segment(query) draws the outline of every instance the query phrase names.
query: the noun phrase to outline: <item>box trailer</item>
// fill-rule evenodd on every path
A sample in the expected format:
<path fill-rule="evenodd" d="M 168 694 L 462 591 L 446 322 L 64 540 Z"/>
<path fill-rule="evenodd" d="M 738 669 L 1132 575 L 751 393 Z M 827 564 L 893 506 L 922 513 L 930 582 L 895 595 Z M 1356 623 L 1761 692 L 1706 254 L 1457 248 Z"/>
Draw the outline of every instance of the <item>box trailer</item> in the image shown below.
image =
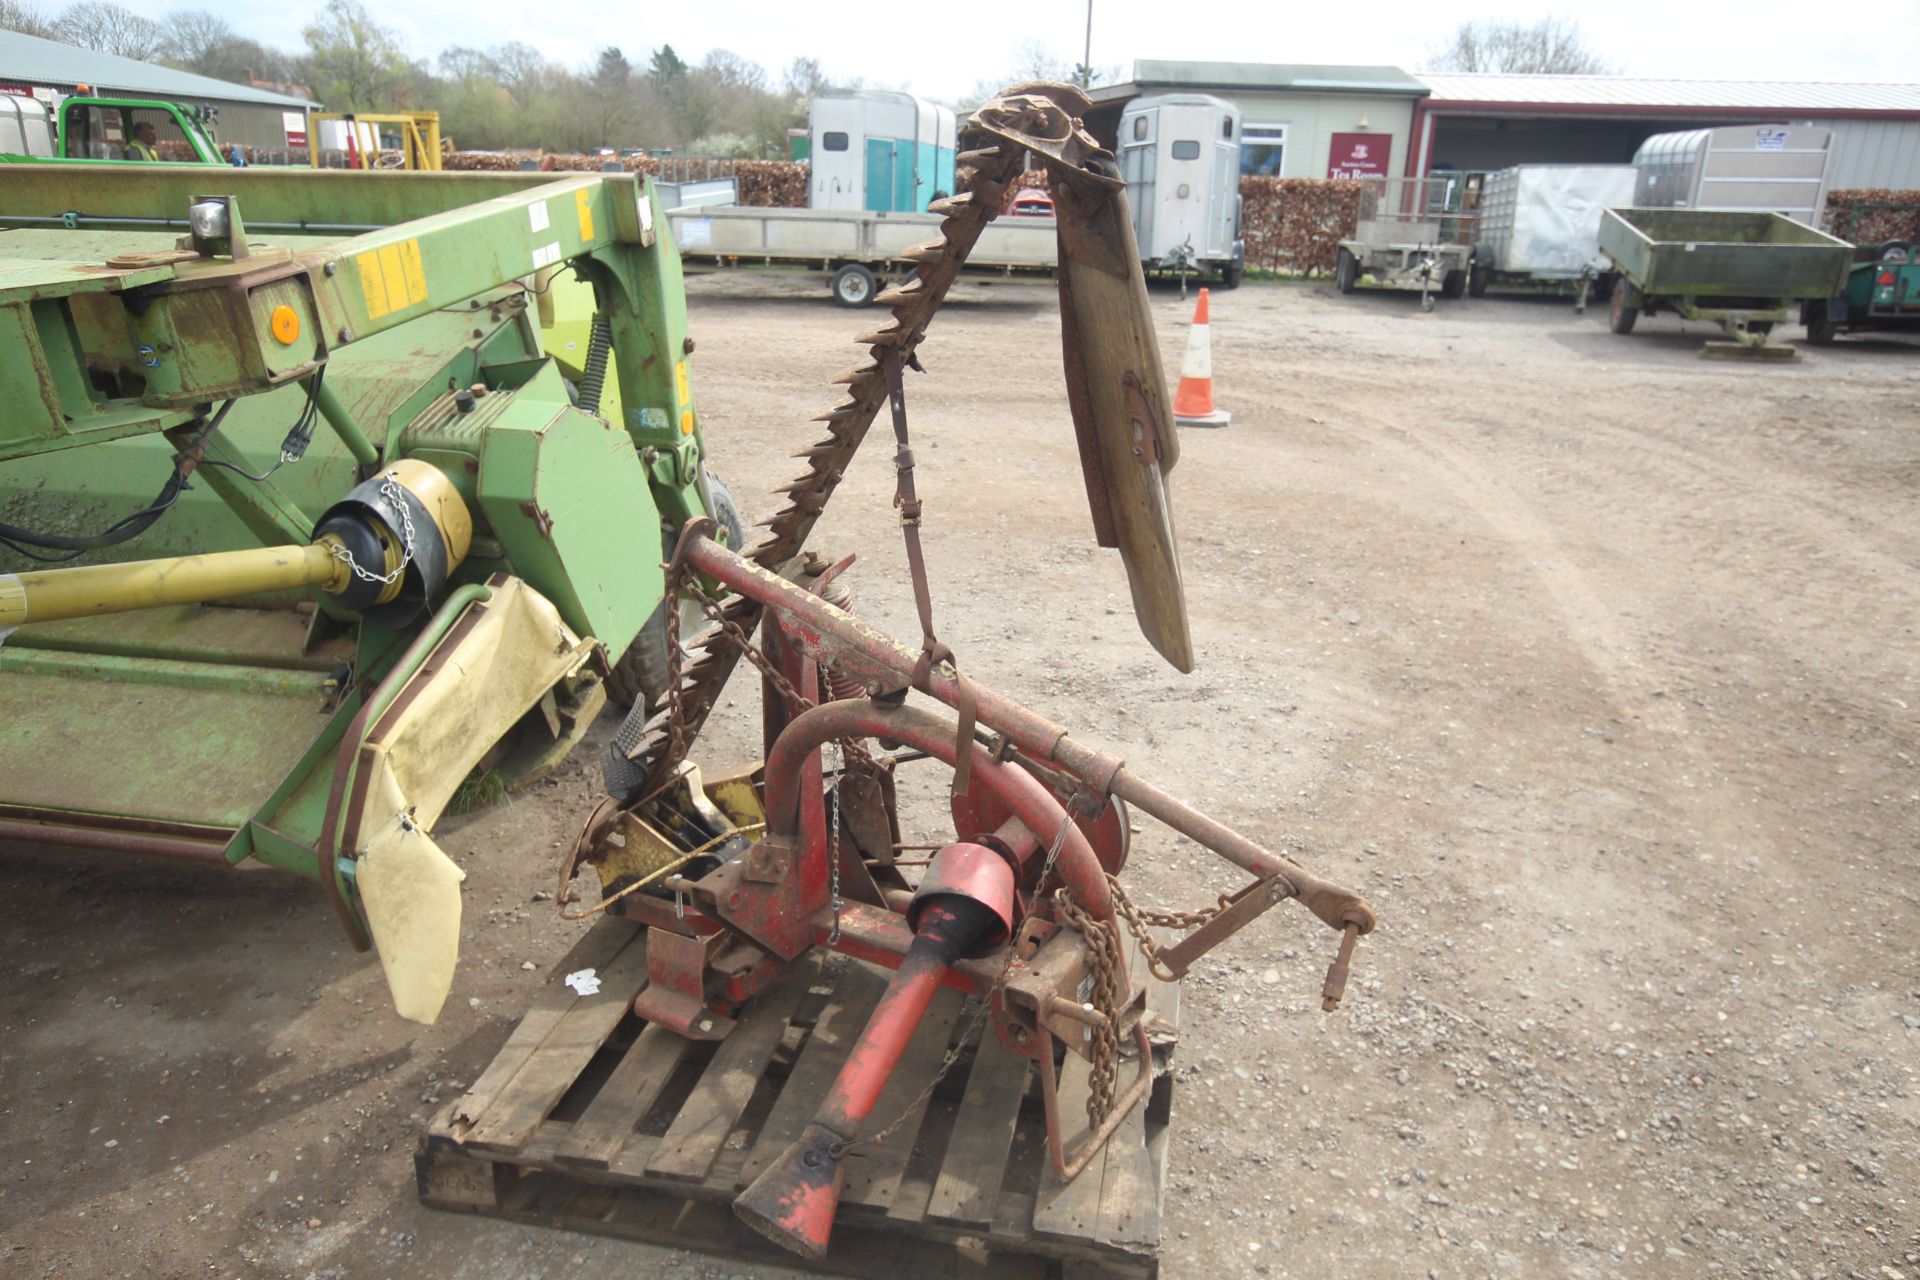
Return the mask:
<path fill-rule="evenodd" d="M 1210 275 L 1230 289 L 1244 277 L 1245 252 L 1241 229 L 1240 167 L 1241 114 L 1233 105 L 1205 94 L 1168 94 L 1137 99 L 1127 106 L 1120 121 L 1118 163 L 1128 190 L 1137 244 L 1146 271 Z"/>
<path fill-rule="evenodd" d="M 1656 135 L 1643 142 L 1632 161 L 1638 172 L 1633 207 L 1779 214 L 1809 226 L 1820 225 L 1833 157 L 1833 133 L 1826 128 L 1780 124 L 1747 124 Z"/>
<path fill-rule="evenodd" d="M 1638 172 L 1633 165 L 1522 165 L 1492 173 L 1485 179 L 1480 196 L 1479 236 L 1469 290 L 1476 298 L 1495 284 L 1580 281 L 1582 307 L 1587 286 L 1609 271 L 1609 261 L 1601 252 L 1597 238 L 1604 209 L 1632 205 Z"/>
<path fill-rule="evenodd" d="M 924 212 L 935 197 L 954 191 L 956 123 L 953 111 L 902 92 L 866 90 L 823 95 L 812 100 L 809 111 L 809 207 L 818 210 L 889 212 Z"/>

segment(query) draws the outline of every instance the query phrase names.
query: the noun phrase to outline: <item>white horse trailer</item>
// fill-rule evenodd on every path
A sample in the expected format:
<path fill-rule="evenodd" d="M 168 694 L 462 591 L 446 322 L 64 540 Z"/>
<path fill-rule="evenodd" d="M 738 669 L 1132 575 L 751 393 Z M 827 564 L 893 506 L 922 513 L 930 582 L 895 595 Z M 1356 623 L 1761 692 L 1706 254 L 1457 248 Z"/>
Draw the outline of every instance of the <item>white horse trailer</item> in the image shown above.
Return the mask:
<path fill-rule="evenodd" d="M 901 92 L 865 90 L 823 95 L 812 100 L 809 112 L 809 207 L 816 210 L 924 213 L 933 198 L 954 192 L 956 127 L 954 111 Z"/>
<path fill-rule="evenodd" d="M 1245 251 L 1241 231 L 1240 165 L 1241 113 L 1233 105 L 1205 94 L 1168 94 L 1137 99 L 1127 106 L 1120 120 L 1118 162 L 1128 193 L 1140 255 L 1146 270 L 1214 275 L 1225 288 L 1237 285 L 1245 273 Z"/>

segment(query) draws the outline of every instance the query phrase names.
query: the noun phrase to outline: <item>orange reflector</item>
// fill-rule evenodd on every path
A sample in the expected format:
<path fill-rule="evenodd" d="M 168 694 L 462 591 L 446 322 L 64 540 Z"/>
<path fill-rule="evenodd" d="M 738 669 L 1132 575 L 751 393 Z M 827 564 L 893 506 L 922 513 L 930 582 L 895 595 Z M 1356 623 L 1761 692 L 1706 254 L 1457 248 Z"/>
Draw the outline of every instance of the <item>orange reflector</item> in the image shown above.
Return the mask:
<path fill-rule="evenodd" d="M 270 321 L 271 332 L 276 340 L 283 345 L 290 346 L 299 338 L 301 330 L 300 318 L 294 309 L 286 305 L 282 305 L 275 308 L 271 314 Z"/>
<path fill-rule="evenodd" d="M 683 410 L 680 421 L 680 429 L 683 435 L 692 435 L 694 430 L 694 417 L 691 410 Z"/>

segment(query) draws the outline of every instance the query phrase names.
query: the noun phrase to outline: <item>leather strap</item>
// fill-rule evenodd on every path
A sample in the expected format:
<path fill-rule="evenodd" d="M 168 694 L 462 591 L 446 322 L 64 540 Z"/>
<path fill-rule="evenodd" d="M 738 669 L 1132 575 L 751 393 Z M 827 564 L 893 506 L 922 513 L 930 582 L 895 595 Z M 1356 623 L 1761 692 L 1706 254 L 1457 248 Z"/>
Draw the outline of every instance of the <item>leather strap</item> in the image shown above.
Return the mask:
<path fill-rule="evenodd" d="M 953 653 L 935 634 L 927 573 L 920 536 L 923 503 L 917 497 L 914 480 L 914 456 L 910 447 L 902 373 L 903 363 L 897 347 L 889 346 L 882 352 L 882 365 L 886 380 L 897 447 L 895 463 L 898 477 L 894 505 L 899 509 L 914 597 L 923 635 L 922 650 L 911 677 L 913 687 L 928 691 L 932 665 L 945 661 L 952 669 L 957 686 L 957 707 L 960 717 L 957 731 L 954 794 L 966 795 L 970 784 L 971 749 L 976 721 L 976 697 L 971 683 L 961 673 Z"/>

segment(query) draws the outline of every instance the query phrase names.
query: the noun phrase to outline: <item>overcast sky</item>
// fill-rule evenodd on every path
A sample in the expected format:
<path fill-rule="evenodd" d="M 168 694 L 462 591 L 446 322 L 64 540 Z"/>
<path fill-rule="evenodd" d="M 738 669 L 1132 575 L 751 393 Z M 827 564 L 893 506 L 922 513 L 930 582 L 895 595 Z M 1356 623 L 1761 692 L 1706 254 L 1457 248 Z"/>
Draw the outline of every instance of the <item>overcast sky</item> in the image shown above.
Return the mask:
<path fill-rule="evenodd" d="M 1003 0 L 811 0 L 718 0 L 689 4 L 544 7 L 521 0 L 409 0 L 409 4 L 367 6 L 406 38 L 415 57 L 431 57 L 450 44 L 484 48 L 519 39 L 568 64 L 585 63 L 600 46 L 617 45 L 636 63 L 664 42 L 691 63 L 712 48 L 726 48 L 761 64 L 774 76 L 795 56 L 816 57 L 831 76 L 940 97 L 961 96 L 978 81 L 1003 77 L 1024 40 L 1038 39 L 1070 63 L 1079 61 L 1088 10 L 1080 0 L 1011 4 Z M 1920 35 L 1920 0 L 1858 0 L 1832 12 L 1802 0 L 1748 0 L 1719 4 L 1647 0 L 1614 0 L 1606 6 L 1570 4 L 1590 48 L 1626 74 L 1690 78 L 1918 81 L 1913 38 Z M 1415 69 L 1463 18 L 1495 17 L 1532 21 L 1551 9 L 1489 0 L 1442 6 L 1415 0 L 1373 0 L 1362 6 L 1211 0 L 1094 0 L 1092 64 L 1126 70 L 1140 58 L 1383 64 Z M 241 0 L 182 0 L 142 6 L 157 17 L 170 8 L 208 7 L 254 38 L 296 47 L 309 9 L 301 3 L 267 6 Z"/>

